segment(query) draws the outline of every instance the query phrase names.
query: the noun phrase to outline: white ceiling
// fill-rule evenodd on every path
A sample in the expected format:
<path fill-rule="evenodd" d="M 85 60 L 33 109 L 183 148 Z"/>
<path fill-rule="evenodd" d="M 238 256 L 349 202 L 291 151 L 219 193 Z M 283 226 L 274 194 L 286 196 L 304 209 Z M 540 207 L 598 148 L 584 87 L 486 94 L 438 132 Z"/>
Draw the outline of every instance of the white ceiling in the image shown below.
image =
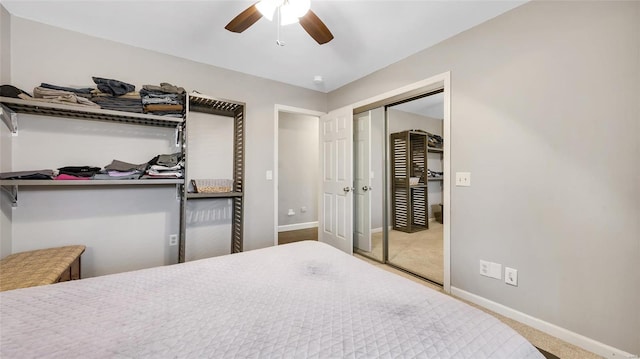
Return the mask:
<path fill-rule="evenodd" d="M 319 45 L 297 24 L 282 27 L 281 38 L 287 44 L 283 47 L 276 45 L 276 24 L 263 18 L 241 34 L 232 33 L 224 29 L 226 23 L 255 2 L 242 0 L 230 1 L 203 0 L 197 1 L 139 0 L 118 1 L 84 0 L 79 1 L 57 0 L 0 0 L 2 4 L 12 15 L 111 40 L 298 86 L 325 92 L 331 91 L 468 29 L 522 4 L 526 0 L 482 0 L 464 1 L 452 0 L 438 1 L 312 0 L 311 8 L 333 33 L 335 39 L 324 45 Z M 315 75 L 321 75 L 324 81 L 318 84 L 313 81 Z"/>

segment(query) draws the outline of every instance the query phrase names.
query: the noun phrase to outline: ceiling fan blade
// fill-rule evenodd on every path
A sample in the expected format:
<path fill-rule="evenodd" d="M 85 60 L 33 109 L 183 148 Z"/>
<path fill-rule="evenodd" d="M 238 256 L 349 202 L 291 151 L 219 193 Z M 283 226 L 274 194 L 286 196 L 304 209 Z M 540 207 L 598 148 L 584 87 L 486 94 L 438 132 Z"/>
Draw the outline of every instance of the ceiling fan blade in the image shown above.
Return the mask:
<path fill-rule="evenodd" d="M 300 24 L 310 36 L 320 44 L 324 44 L 332 40 L 334 37 L 330 31 L 317 15 L 310 10 L 302 17 L 298 19 Z"/>
<path fill-rule="evenodd" d="M 244 31 L 260 19 L 262 15 L 258 10 L 254 4 L 248 8 L 238 15 L 228 23 L 224 28 L 232 32 L 240 33 Z"/>

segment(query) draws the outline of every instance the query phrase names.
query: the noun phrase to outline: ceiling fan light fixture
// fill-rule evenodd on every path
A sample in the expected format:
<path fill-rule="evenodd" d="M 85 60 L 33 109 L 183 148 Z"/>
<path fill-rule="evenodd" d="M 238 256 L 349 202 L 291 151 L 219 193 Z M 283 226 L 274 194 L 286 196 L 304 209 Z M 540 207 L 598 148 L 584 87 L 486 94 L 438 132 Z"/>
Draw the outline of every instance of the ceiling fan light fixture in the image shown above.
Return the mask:
<path fill-rule="evenodd" d="M 270 21 L 272 22 L 275 11 L 279 7 L 283 4 L 284 0 L 260 0 L 255 6 L 262 15 Z"/>
<path fill-rule="evenodd" d="M 280 13 L 280 25 L 284 26 L 292 24 L 297 23 L 299 22 L 299 18 L 295 14 L 293 10 L 290 6 L 285 4 L 285 5 L 280 7 L 279 9 Z"/>
<path fill-rule="evenodd" d="M 279 41 L 280 26 L 288 24 L 298 22 L 305 31 L 320 45 L 325 44 L 332 40 L 334 37 L 332 33 L 322 21 L 310 8 L 310 0 L 259 0 L 233 18 L 224 28 L 235 33 L 241 33 L 254 24 L 263 17 L 266 17 L 269 21 L 273 21 L 274 14 L 277 10 L 278 18 L 278 43 Z"/>
<path fill-rule="evenodd" d="M 273 21 L 274 13 L 279 10 L 281 16 L 280 23 L 282 25 L 287 25 L 299 22 L 299 18 L 305 15 L 310 10 L 310 0 L 260 0 L 255 6 L 262 15 L 270 21 Z"/>
<path fill-rule="evenodd" d="M 289 0 L 285 2 L 283 8 L 287 8 L 290 13 L 297 18 L 304 16 L 310 9 L 310 0 Z"/>

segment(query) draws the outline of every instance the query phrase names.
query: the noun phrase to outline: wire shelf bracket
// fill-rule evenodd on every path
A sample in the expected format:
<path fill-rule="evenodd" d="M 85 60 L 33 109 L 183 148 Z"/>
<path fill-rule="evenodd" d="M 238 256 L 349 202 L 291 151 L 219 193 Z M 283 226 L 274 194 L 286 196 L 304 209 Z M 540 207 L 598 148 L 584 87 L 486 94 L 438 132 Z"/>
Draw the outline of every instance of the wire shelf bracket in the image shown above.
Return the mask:
<path fill-rule="evenodd" d="M 2 120 L 10 130 L 13 136 L 17 136 L 18 128 L 17 113 L 8 108 L 4 104 L 0 104 L 0 116 Z"/>
<path fill-rule="evenodd" d="M 2 185 L 2 190 L 3 190 L 9 195 L 11 202 L 11 206 L 13 207 L 17 207 L 18 193 L 18 186 L 16 185 Z"/>

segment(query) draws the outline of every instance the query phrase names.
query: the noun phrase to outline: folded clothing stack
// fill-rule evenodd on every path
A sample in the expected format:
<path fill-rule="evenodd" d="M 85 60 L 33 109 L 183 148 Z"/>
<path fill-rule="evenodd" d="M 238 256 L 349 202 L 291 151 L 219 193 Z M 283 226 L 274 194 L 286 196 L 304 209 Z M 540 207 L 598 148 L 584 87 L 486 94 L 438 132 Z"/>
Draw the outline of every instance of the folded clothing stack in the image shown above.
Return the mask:
<path fill-rule="evenodd" d="M 34 94 L 33 98 L 25 96 L 21 96 L 19 97 L 25 100 L 55 103 L 69 105 L 99 108 L 100 106 L 89 100 L 84 92 L 86 90 L 91 90 L 86 88 L 82 89 L 77 89 L 52 85 L 50 85 L 43 83 L 40 87 L 35 87 L 33 93 Z"/>
<path fill-rule="evenodd" d="M 144 173 L 148 167 L 148 163 L 138 164 L 133 164 L 117 160 L 114 159 L 109 165 L 105 166 L 103 170 L 97 173 L 93 176 L 93 179 L 98 180 L 130 180 L 139 179 Z"/>
<path fill-rule="evenodd" d="M 110 164 L 101 169 L 100 167 L 86 166 L 69 166 L 61 167 L 56 170 L 49 169 L 24 171 L 4 172 L 0 173 L 0 179 L 5 180 L 105 180 L 127 180 L 148 179 L 178 179 L 184 177 L 184 159 L 181 153 L 157 155 L 147 163 L 137 164 L 129 163 L 114 159 Z"/>
<path fill-rule="evenodd" d="M 429 147 L 442 148 L 443 146 L 443 139 L 441 136 L 432 134 L 429 134 L 428 139 L 428 145 Z"/>
<path fill-rule="evenodd" d="M 54 178 L 54 171 L 50 169 L 44 169 L 42 170 L 18 171 L 10 172 L 6 172 L 0 173 L 0 179 L 5 180 L 39 180 L 48 179 L 50 180 Z"/>
<path fill-rule="evenodd" d="M 175 153 L 173 154 L 164 154 L 156 156 L 148 163 L 149 165 L 145 173 L 142 177 L 142 179 L 155 179 L 153 178 L 162 179 L 172 179 L 183 178 L 184 174 L 184 161 L 182 153 Z"/>
<path fill-rule="evenodd" d="M 100 171 L 100 167 L 84 166 L 66 166 L 64 167 L 58 168 L 58 172 L 57 176 L 55 176 L 54 180 L 90 180 L 94 175 Z"/>
<path fill-rule="evenodd" d="M 50 169 L 9 172 L 0 173 L 0 179 L 23 180 L 44 180 L 42 179 L 51 180 L 91 180 L 95 174 L 99 172 L 101 168 L 89 166 L 66 166 L 54 170 Z"/>
<path fill-rule="evenodd" d="M 152 85 L 144 85 L 142 90 L 140 92 L 144 113 L 163 116 L 182 118 L 184 114 L 185 94 L 186 92 L 184 88 L 175 86 L 169 83 L 161 83 L 160 86 Z"/>
<path fill-rule="evenodd" d="M 443 176 L 443 172 L 434 171 L 429 169 L 427 171 L 427 176 L 431 178 L 436 178 L 441 177 Z"/>
<path fill-rule="evenodd" d="M 140 93 L 135 92 L 135 86 L 118 80 L 93 77 L 93 81 L 97 84 L 97 89 L 92 89 L 90 92 L 92 101 L 104 109 L 137 113 L 143 113 L 143 108 Z"/>
<path fill-rule="evenodd" d="M 91 77 L 97 88 L 84 87 L 80 88 L 60 86 L 44 83 L 34 89 L 32 98 L 28 93 L 9 85 L 2 85 L 1 92 L 2 96 L 19 98 L 24 100 L 57 103 L 69 105 L 81 106 L 136 113 L 147 113 L 155 115 L 180 118 L 184 117 L 186 92 L 184 88 L 164 82 L 159 85 L 144 85 L 140 92 L 135 92 L 135 85 L 114 79 L 95 77 Z"/>
<path fill-rule="evenodd" d="M 91 95 L 92 88 L 85 87 L 81 88 L 71 87 L 66 87 L 45 83 L 41 83 L 40 88 L 52 90 L 58 90 L 60 91 L 71 92 L 77 96 L 83 98 L 90 99 Z"/>

